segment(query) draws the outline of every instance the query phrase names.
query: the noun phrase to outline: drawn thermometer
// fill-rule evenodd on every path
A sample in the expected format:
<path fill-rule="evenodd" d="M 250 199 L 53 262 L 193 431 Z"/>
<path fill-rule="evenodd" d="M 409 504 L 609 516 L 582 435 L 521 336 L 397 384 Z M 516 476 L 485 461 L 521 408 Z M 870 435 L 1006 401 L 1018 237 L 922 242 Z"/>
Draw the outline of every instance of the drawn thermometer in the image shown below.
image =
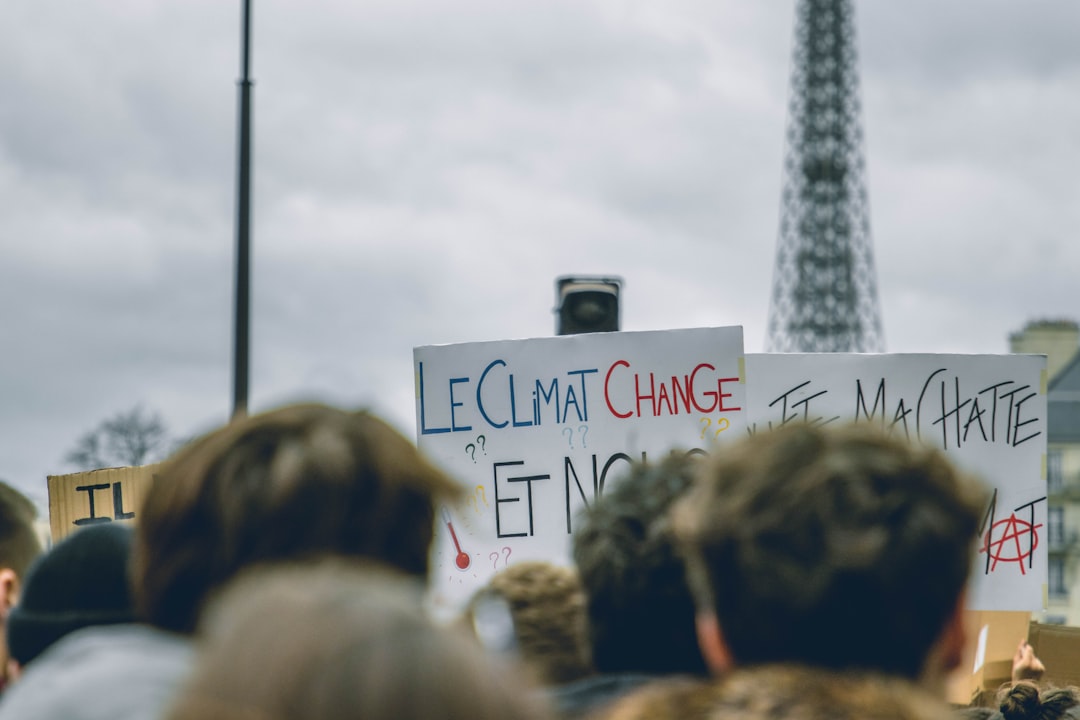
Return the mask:
<path fill-rule="evenodd" d="M 455 531 L 449 512 L 445 506 L 441 510 L 441 516 L 449 531 L 457 553 L 455 561 L 456 566 L 461 570 L 466 570 L 470 566 L 471 560 L 469 554 L 463 551 Z"/>

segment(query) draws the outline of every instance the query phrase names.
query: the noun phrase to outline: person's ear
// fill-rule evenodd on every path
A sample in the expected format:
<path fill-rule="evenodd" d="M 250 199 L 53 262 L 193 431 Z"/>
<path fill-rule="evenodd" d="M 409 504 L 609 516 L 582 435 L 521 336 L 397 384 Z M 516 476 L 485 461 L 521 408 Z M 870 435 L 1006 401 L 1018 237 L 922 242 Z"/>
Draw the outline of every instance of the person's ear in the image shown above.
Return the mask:
<path fill-rule="evenodd" d="M 6 662 L 6 684 L 9 685 L 18 680 L 21 676 L 22 667 L 20 663 L 14 659 L 9 657 Z"/>
<path fill-rule="evenodd" d="M 18 576 L 11 568 L 2 568 L 0 571 L 0 610 L 6 616 L 6 611 L 11 609 L 17 603 L 20 588 L 20 584 Z"/>
<path fill-rule="evenodd" d="M 937 672 L 950 673 L 961 665 L 967 642 L 967 633 L 965 623 L 966 589 L 958 598 L 951 614 L 944 626 L 941 634 L 938 639 L 939 659 L 940 666 Z"/>
<path fill-rule="evenodd" d="M 724 639 L 722 629 L 715 615 L 710 613 L 696 615 L 696 622 L 697 636 L 702 655 L 710 672 L 718 676 L 729 672 L 734 666 L 734 659 Z"/>

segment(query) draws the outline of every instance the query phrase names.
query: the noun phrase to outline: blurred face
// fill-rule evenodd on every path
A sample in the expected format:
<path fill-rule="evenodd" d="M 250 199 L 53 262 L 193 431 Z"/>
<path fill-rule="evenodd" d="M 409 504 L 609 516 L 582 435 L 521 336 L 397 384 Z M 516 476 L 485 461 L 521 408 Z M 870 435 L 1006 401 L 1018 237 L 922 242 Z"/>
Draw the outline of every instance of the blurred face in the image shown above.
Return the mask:
<path fill-rule="evenodd" d="M 14 571 L 9 568 L 2 568 L 0 572 L 0 692 L 14 677 L 16 668 L 10 667 L 15 664 L 9 657 L 6 639 L 6 625 L 8 616 L 17 599 L 19 584 L 18 578 Z"/>

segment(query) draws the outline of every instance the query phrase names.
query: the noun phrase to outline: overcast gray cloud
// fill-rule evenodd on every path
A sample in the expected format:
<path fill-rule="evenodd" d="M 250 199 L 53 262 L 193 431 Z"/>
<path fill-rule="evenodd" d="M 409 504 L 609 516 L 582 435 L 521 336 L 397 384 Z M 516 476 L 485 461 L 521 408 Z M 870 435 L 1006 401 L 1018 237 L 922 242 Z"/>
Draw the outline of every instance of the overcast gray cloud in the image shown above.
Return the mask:
<path fill-rule="evenodd" d="M 254 0 L 255 129 L 252 408 L 308 397 L 374 406 L 412 432 L 411 348 L 416 345 L 551 334 L 554 279 L 564 273 L 615 273 L 625 276 L 624 316 L 626 329 L 742 324 L 750 352 L 763 347 L 778 216 L 795 2 L 592 0 L 331 1 Z M 44 503 L 44 475 L 72 470 L 61 459 L 81 432 L 136 401 L 160 412 L 177 437 L 200 432 L 227 418 L 230 402 L 236 92 L 239 69 L 239 4 L 214 0 L 10 1 L 0 33 L 0 473 Z M 1080 132 L 1080 6 L 1070 0 L 857 4 L 871 218 L 887 344 L 892 352 L 1002 352 L 1007 334 L 1035 316 L 1080 316 L 1073 284 L 1080 261 Z"/>

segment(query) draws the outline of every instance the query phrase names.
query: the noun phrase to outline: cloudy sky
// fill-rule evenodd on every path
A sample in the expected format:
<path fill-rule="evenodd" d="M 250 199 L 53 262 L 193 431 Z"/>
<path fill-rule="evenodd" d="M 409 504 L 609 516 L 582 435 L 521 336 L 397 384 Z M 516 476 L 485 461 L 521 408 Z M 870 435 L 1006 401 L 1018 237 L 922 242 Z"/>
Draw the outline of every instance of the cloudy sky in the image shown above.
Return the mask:
<path fill-rule="evenodd" d="M 763 351 L 778 220 L 795 0 L 366 0 L 254 0 L 255 107 L 251 409 L 303 398 L 375 407 L 412 433 L 411 349 L 417 345 L 551 335 L 555 276 L 574 272 L 623 275 L 625 330 L 742 324 L 748 352 Z M 62 458 L 83 431 L 136 403 L 161 414 L 174 437 L 190 436 L 223 422 L 230 412 L 236 122 L 240 0 L 8 0 L 0 36 L 0 474 L 45 505 L 45 475 L 73 471 Z M 888 351 L 1004 353 L 1008 334 L 1034 317 L 1080 317 L 1080 4 L 1072 0 L 909 0 L 856 3 L 872 231 Z"/>

